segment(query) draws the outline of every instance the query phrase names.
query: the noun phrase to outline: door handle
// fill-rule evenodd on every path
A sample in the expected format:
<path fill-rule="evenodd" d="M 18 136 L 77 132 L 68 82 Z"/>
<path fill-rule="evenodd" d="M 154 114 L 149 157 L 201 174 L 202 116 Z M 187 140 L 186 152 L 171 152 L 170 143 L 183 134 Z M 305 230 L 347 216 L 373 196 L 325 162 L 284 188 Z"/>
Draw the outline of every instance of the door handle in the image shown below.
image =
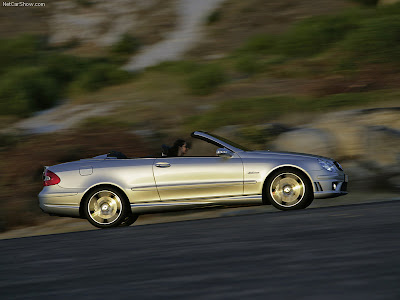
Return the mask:
<path fill-rule="evenodd" d="M 166 168 L 172 166 L 168 163 L 164 162 L 158 162 L 160 163 L 156 163 L 155 166 L 161 168 Z"/>

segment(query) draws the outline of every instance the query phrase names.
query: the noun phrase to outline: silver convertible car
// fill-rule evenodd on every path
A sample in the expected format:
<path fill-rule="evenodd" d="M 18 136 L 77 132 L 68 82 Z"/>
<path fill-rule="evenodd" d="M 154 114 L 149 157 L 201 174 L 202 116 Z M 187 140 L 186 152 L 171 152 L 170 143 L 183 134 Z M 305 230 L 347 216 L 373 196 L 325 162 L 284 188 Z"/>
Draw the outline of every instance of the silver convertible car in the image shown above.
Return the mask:
<path fill-rule="evenodd" d="M 55 215 L 86 218 L 94 226 L 101 228 L 130 225 L 142 214 L 219 205 L 223 206 L 236 205 L 254 205 L 271 204 L 279 210 L 290 210 L 303 209 L 310 205 L 314 198 L 329 198 L 347 194 L 347 177 L 339 163 L 329 158 L 304 154 L 266 151 L 251 151 L 224 138 L 206 132 L 196 131 L 191 134 L 197 143 L 190 156 L 170 157 L 161 155 L 152 157 L 136 158 L 129 158 L 107 154 L 91 158 L 46 167 L 44 173 L 44 186 L 39 195 L 40 207 L 44 212 Z"/>

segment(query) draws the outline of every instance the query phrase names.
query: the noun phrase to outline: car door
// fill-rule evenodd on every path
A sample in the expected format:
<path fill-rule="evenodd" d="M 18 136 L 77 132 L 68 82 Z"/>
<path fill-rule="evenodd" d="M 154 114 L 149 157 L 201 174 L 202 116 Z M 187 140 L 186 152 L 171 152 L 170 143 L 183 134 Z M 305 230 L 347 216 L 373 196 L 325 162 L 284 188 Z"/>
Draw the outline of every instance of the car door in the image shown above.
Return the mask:
<path fill-rule="evenodd" d="M 153 165 L 153 171 L 158 192 L 162 201 L 184 199 L 211 198 L 225 196 L 234 196 L 243 195 L 243 166 L 241 158 L 235 153 L 231 158 L 213 157 L 168 157 L 156 159 Z"/>

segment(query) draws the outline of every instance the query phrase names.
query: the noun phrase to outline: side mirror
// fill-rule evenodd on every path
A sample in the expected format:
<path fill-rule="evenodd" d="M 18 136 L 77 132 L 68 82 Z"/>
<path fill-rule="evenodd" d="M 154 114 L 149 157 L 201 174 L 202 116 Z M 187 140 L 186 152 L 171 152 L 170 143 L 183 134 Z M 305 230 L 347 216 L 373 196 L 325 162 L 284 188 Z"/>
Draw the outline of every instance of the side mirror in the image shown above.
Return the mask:
<path fill-rule="evenodd" d="M 233 156 L 233 152 L 232 152 L 229 150 L 225 148 L 219 148 L 218 150 L 217 148 L 216 155 L 223 158 L 231 158 Z"/>

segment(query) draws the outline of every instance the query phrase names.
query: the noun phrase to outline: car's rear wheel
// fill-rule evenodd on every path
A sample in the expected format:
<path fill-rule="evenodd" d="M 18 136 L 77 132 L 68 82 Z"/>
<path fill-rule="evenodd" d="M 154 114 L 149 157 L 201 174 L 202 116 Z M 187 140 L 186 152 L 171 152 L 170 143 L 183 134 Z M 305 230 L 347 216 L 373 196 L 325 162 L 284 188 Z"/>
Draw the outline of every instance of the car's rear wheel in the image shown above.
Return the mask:
<path fill-rule="evenodd" d="M 130 216 L 130 209 L 128 202 L 123 194 L 115 188 L 107 187 L 100 187 L 91 191 L 86 197 L 83 204 L 84 206 L 84 213 L 89 222 L 93 225 L 100 228 L 108 228 L 120 225 L 126 218 Z"/>
<path fill-rule="evenodd" d="M 268 177 L 264 190 L 264 194 L 272 205 L 281 210 L 289 210 L 300 209 L 308 207 L 313 200 L 313 192 L 311 184 L 308 178 L 304 173 L 298 170 L 290 168 L 285 168 L 276 171 Z"/>

